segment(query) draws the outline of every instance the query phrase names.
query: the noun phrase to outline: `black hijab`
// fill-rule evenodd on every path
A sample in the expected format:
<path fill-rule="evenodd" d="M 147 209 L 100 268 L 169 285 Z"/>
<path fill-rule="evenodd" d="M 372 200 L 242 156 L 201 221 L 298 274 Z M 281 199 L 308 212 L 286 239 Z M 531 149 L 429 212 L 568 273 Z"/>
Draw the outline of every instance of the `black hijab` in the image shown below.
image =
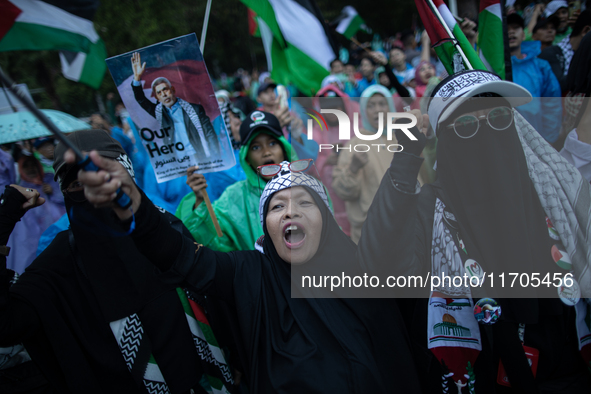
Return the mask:
<path fill-rule="evenodd" d="M 588 97 L 591 92 L 591 69 L 589 65 L 591 62 L 591 35 L 585 35 L 582 39 L 578 48 L 575 52 L 571 61 L 568 72 L 566 82 L 566 90 L 571 93 L 583 93 Z"/>
<path fill-rule="evenodd" d="M 268 381 L 260 380 L 257 392 L 281 391 L 300 392 L 384 393 L 393 391 L 395 387 L 407 392 L 416 392 L 419 387 L 412 360 L 407 336 L 395 305 L 391 300 L 324 298 L 310 298 L 323 295 L 321 290 L 308 293 L 297 289 L 303 275 L 317 275 L 321 273 L 340 275 L 343 271 L 348 275 L 359 274 L 355 258 L 356 246 L 340 229 L 323 200 L 315 191 L 306 187 L 319 208 L 322 218 L 322 233 L 318 251 L 311 260 L 304 264 L 293 266 L 280 258 L 271 240 L 266 225 L 266 216 L 271 196 L 265 202 L 263 211 L 264 249 L 265 256 L 270 260 L 270 272 L 264 272 L 262 284 L 263 288 L 262 307 L 267 311 L 258 333 L 265 346 L 259 348 L 264 354 L 259 356 L 261 370 L 258 376 L 265 376 Z"/>
<path fill-rule="evenodd" d="M 486 272 L 497 275 L 495 289 L 491 289 L 486 281 L 480 296 L 505 297 L 515 294 L 514 298 L 501 300 L 502 316 L 509 321 L 525 323 L 537 323 L 544 315 L 561 313 L 560 301 L 545 303 L 543 311 L 535 298 L 539 296 L 556 296 L 555 289 L 551 287 L 549 294 L 534 290 L 527 293 L 528 298 L 518 298 L 517 293 L 506 288 L 500 293 L 498 274 L 504 272 L 507 280 L 509 272 L 526 273 L 561 272 L 553 261 L 550 252 L 552 245 L 545 220 L 546 216 L 530 178 L 524 153 L 514 123 L 506 130 L 493 130 L 484 119 L 476 135 L 468 139 L 458 138 L 453 129 L 439 128 L 437 153 L 438 195 L 456 217 L 459 224 L 461 237 L 465 243 L 469 258 L 476 260 Z M 458 115 L 475 110 L 500 106 L 512 107 L 501 97 L 495 98 L 477 98 L 471 100 L 449 118 L 451 123 Z"/>
<path fill-rule="evenodd" d="M 197 386 L 204 369 L 198 357 L 184 311 L 174 287 L 160 282 L 154 267 L 137 249 L 130 237 L 105 234 L 103 226 L 114 228 L 119 227 L 111 209 L 95 209 L 89 202 L 74 202 L 70 195 L 65 195 L 65 202 L 70 220 L 71 230 L 60 233 L 48 248 L 30 265 L 12 290 L 13 294 L 29 303 L 40 317 L 43 327 L 37 335 L 24 341 L 26 348 L 52 384 L 62 392 L 103 392 L 122 393 L 145 392 L 143 377 L 149 358 L 154 356 L 171 392 L 186 392 Z M 143 337 L 130 371 L 108 324 L 136 313 L 143 326 Z M 165 213 L 170 221 L 179 221 L 170 214 Z"/>

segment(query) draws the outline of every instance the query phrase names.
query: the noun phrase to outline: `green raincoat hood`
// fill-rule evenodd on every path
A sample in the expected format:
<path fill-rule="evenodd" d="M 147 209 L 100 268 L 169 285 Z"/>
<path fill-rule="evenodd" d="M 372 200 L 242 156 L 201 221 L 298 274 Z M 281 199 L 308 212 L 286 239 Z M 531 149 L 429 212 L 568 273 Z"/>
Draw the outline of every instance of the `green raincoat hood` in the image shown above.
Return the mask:
<path fill-rule="evenodd" d="M 200 204 L 197 209 L 193 209 L 196 200 L 193 191 L 184 197 L 176 211 L 176 216 L 180 218 L 198 243 L 218 251 L 227 252 L 238 250 L 252 250 L 256 241 L 263 233 L 259 215 L 259 202 L 266 183 L 246 161 L 248 146 L 242 146 L 239 155 L 240 164 L 245 172 L 246 179 L 235 183 L 227 187 L 218 200 L 212 204 L 224 237 L 218 237 L 204 202 Z M 288 161 L 297 161 L 297 156 L 290 144 L 283 136 L 277 138 L 283 146 Z M 266 132 L 262 130 L 250 137 L 250 141 L 261 132 Z"/>
<path fill-rule="evenodd" d="M 259 189 L 260 189 L 260 195 L 265 186 L 266 181 L 259 177 L 255 170 L 247 163 L 246 158 L 251 141 L 261 133 L 266 133 L 262 130 L 254 133 L 250 138 L 249 143 L 250 144 L 241 146 L 239 153 L 240 164 L 244 171 L 249 185 Z M 286 160 L 290 162 L 293 161 L 298 160 L 296 152 L 284 136 L 278 137 L 275 134 L 267 133 L 278 139 L 278 140 L 282 145 L 286 156 Z"/>

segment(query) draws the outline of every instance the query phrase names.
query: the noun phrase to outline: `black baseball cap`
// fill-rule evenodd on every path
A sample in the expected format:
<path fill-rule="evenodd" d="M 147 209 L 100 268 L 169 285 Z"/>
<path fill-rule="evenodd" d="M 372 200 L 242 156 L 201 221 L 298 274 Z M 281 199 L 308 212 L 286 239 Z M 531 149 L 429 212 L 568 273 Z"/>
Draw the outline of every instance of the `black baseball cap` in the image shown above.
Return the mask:
<path fill-rule="evenodd" d="M 538 19 L 536 25 L 532 28 L 532 33 L 534 33 L 541 28 L 544 28 L 546 25 L 551 24 L 556 28 L 557 28 L 559 24 L 559 20 L 557 16 L 553 15 L 547 18 L 542 16 L 541 15 Z"/>
<path fill-rule="evenodd" d="M 66 138 L 81 151 L 87 151 L 96 150 L 101 156 L 113 159 L 117 159 L 119 156 L 127 154 L 121 146 L 119 142 L 114 139 L 104 130 L 90 129 L 76 131 L 66 135 Z M 55 148 L 53 168 L 55 172 L 54 180 L 58 180 L 58 175 L 61 171 L 66 169 L 67 165 L 64 159 L 65 152 L 69 149 L 61 140 Z"/>
<path fill-rule="evenodd" d="M 507 16 L 507 25 L 515 24 L 521 26 L 519 27 L 523 28 L 525 27 L 525 23 L 524 19 L 518 14 L 516 13 L 512 13 Z"/>
<path fill-rule="evenodd" d="M 241 145 L 246 145 L 248 141 L 253 135 L 254 132 L 261 129 L 267 130 L 278 137 L 284 136 L 283 135 L 280 124 L 277 118 L 271 113 L 260 111 L 254 111 L 248 115 L 241 125 L 240 130 Z"/>
<path fill-rule="evenodd" d="M 278 86 L 277 85 L 275 82 L 271 81 L 267 81 L 267 82 L 262 83 L 257 90 L 257 96 L 270 87 L 274 88 Z"/>

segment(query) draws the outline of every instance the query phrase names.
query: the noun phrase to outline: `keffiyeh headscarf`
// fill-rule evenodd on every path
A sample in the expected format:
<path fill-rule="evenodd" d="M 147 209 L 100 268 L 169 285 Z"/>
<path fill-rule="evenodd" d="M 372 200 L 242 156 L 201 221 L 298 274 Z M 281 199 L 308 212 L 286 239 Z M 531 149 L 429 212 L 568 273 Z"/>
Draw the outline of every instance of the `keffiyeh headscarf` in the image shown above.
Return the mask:
<path fill-rule="evenodd" d="M 264 208 L 268 199 L 277 192 L 289 188 L 299 186 L 303 186 L 311 189 L 319 195 L 329 210 L 331 210 L 326 192 L 321 182 L 311 176 L 301 172 L 291 172 L 289 168 L 289 162 L 283 161 L 281 164 L 281 171 L 276 175 L 266 184 L 261 197 L 259 207 L 259 212 L 261 224 L 263 227 Z"/>
<path fill-rule="evenodd" d="M 576 169 L 543 139 L 539 133 L 515 110 L 515 126 L 524 154 L 528 172 L 544 212 L 554 225 L 565 248 L 572 261 L 575 276 L 581 288 L 581 296 L 587 298 L 591 295 L 591 187 Z M 495 92 L 502 96 L 513 106 L 519 105 L 527 97 L 518 97 L 518 91 L 515 84 L 501 80 L 494 74 L 476 70 L 472 70 L 449 77 L 436 88 L 429 107 L 430 122 L 434 130 L 447 118 L 448 119 L 467 98 L 483 93 Z"/>

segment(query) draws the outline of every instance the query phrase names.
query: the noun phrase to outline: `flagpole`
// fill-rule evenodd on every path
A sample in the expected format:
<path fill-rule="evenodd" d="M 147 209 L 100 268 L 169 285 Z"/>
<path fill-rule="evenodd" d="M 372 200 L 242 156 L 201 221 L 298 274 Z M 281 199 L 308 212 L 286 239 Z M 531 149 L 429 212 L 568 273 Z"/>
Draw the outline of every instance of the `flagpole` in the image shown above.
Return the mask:
<path fill-rule="evenodd" d="M 85 171 L 99 171 L 99 168 L 93 163 L 88 155 L 84 155 L 57 127 L 44 113 L 39 110 L 32 100 L 22 91 L 18 88 L 14 82 L 3 71 L 0 67 L 0 80 L 2 85 L 7 87 L 20 102 L 57 138 L 65 145 L 72 150 L 76 158 L 78 166 Z M 114 201 L 118 206 L 124 209 L 131 207 L 132 202 L 128 195 L 118 188 L 116 197 Z"/>
<path fill-rule="evenodd" d="M 506 0 L 500 0 L 501 11 L 503 31 L 504 53 L 505 76 L 505 80 L 509 81 L 513 81 L 512 76 L 512 68 L 511 57 L 508 39 L 507 23 Z"/>
<path fill-rule="evenodd" d="M 201 192 L 205 203 L 215 228 L 218 237 L 222 237 L 223 235 L 216 215 L 205 187 Z M 200 42 L 200 50 L 203 57 L 203 55 L 209 18 L 211 7 L 212 0 L 208 0 L 205 13 L 204 20 Z"/>
<path fill-rule="evenodd" d="M 208 24 L 211 7 L 212 0 L 208 0 L 205 13 L 204 20 L 200 42 L 200 48 L 202 55 L 203 55 Z"/>
<path fill-rule="evenodd" d="M 5 84 L 4 81 L 2 81 L 3 91 L 6 97 L 8 103 L 13 113 L 17 112 L 17 108 L 16 105 L 13 105 L 11 100 L 8 94 L 8 89 Z"/>
<path fill-rule="evenodd" d="M 367 53 L 371 55 L 372 53 L 371 51 L 364 47 L 362 45 L 358 40 L 353 37 L 351 37 L 350 40 L 362 49 L 366 51 Z"/>
<path fill-rule="evenodd" d="M 427 0 L 428 4 L 439 21 L 446 31 L 450 37 L 455 37 L 447 25 L 447 24 L 435 6 L 432 0 Z M 464 62 L 470 71 L 474 69 L 470 62 L 469 62 L 457 40 L 454 39 L 454 44 L 458 50 Z"/>

